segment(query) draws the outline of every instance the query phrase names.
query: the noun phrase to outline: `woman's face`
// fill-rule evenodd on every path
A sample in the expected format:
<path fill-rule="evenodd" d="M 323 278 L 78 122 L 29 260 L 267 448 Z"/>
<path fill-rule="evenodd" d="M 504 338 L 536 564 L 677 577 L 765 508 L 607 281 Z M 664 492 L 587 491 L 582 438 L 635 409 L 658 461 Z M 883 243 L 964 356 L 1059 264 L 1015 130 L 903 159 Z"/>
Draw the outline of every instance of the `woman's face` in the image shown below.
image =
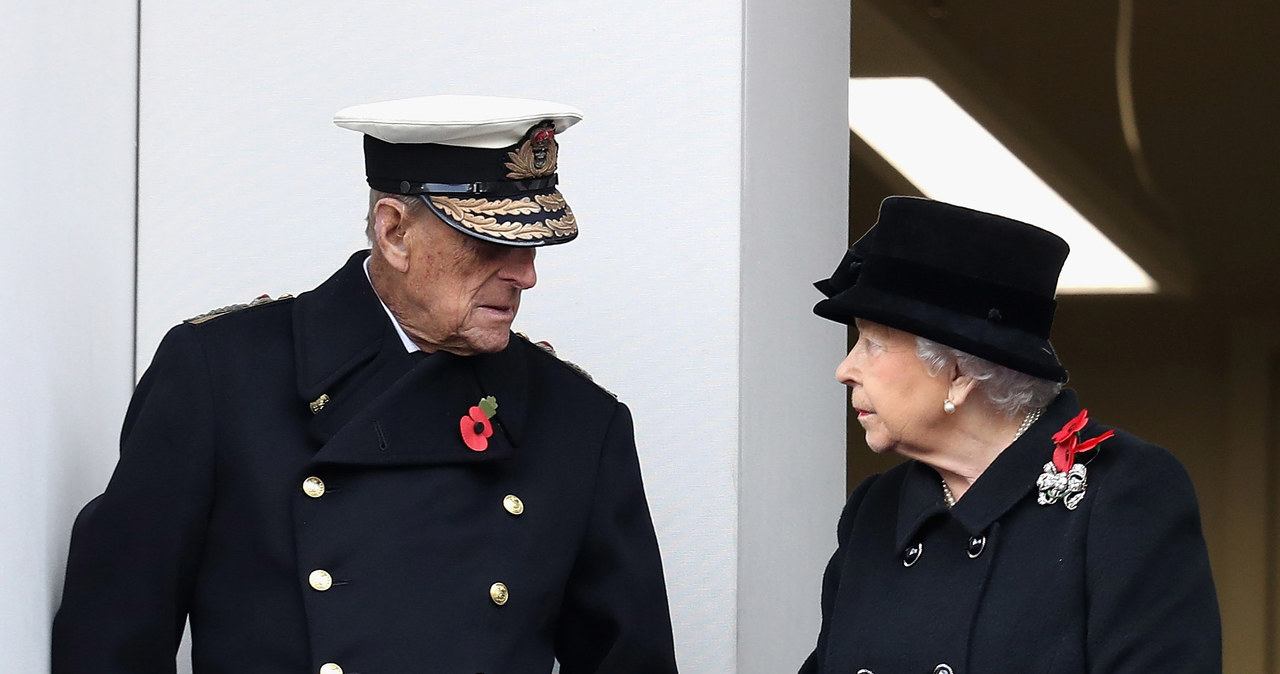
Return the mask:
<path fill-rule="evenodd" d="M 892 451 L 912 456 L 922 453 L 912 450 L 918 448 L 928 448 L 930 438 L 935 436 L 944 417 L 943 404 L 948 395 L 950 378 L 945 376 L 930 376 L 924 364 L 916 354 L 916 340 L 912 334 L 858 318 L 855 323 L 859 337 L 853 348 L 836 369 L 836 378 L 851 389 L 851 403 L 865 432 L 867 445 L 877 453 Z"/>

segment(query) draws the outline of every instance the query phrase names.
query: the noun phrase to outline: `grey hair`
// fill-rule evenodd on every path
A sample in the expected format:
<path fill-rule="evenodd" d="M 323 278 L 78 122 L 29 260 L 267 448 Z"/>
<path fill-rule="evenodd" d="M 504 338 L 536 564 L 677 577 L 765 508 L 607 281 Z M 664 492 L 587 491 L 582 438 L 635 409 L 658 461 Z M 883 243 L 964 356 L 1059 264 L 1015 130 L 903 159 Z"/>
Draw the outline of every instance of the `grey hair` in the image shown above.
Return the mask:
<path fill-rule="evenodd" d="M 930 375 L 935 376 L 951 365 L 956 366 L 960 374 L 970 377 L 976 381 L 977 387 L 996 408 L 1011 416 L 1016 416 L 1045 406 L 1056 397 L 1064 385 L 1014 370 L 916 335 L 916 354 L 925 365 Z"/>
<path fill-rule="evenodd" d="M 428 208 L 421 196 L 389 193 L 371 189 L 369 196 L 365 233 L 368 241 L 371 246 L 375 243 L 374 218 L 374 209 L 379 200 L 386 198 L 394 199 L 404 204 L 410 215 L 417 216 L 425 212 Z"/>

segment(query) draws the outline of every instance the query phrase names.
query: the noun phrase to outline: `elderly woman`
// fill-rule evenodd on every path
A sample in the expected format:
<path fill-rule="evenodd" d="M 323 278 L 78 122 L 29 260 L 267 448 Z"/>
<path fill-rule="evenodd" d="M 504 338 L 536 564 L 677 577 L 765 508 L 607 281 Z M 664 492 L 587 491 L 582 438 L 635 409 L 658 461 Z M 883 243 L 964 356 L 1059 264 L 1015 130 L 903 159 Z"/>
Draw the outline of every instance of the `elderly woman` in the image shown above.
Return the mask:
<path fill-rule="evenodd" d="M 1069 248 L 1058 236 L 1021 222 L 924 199 L 892 197 L 883 202 L 876 226 L 846 256 L 834 276 L 816 285 L 829 297 L 814 308 L 818 316 L 857 327 L 858 340 L 835 374 L 851 391 L 851 401 L 872 452 L 895 452 L 909 461 L 860 483 L 849 499 L 838 524 L 838 548 L 827 567 L 822 588 L 822 623 L 816 646 L 800 672 L 864 674 L 962 674 L 1221 672 L 1221 639 L 1218 609 L 1193 488 L 1182 465 L 1167 451 L 1091 420 L 1072 391 L 1061 388 L 1068 377 L 1048 341 L 1058 274 Z"/>

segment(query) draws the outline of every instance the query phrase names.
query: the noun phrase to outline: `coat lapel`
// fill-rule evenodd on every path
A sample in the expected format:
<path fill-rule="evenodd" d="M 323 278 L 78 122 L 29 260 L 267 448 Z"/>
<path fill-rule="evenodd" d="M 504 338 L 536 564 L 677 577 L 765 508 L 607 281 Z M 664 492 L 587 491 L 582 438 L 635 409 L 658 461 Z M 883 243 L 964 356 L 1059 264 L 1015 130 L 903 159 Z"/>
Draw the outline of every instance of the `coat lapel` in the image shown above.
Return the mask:
<path fill-rule="evenodd" d="M 315 410 L 307 430 L 320 447 L 315 461 L 343 464 L 414 465 L 492 461 L 509 456 L 523 433 L 528 395 L 527 343 L 514 336 L 503 352 L 466 357 L 441 352 L 427 356 L 407 353 L 362 269 L 368 250 L 353 254 L 344 267 L 316 289 L 300 296 L 294 306 L 295 354 L 301 403 Z M 461 419 L 482 397 L 493 395 L 500 405 L 493 422 L 494 432 L 485 451 L 475 452 L 466 447 L 461 434 Z M 324 405 L 311 405 L 321 399 Z"/>
<path fill-rule="evenodd" d="M 1074 390 L 1064 389 L 1049 405 L 1040 419 L 996 458 L 973 485 L 968 495 L 958 503 L 954 511 L 955 516 L 972 535 L 978 535 L 1025 498 L 1034 498 L 1037 480 L 1045 463 L 1051 460 L 1054 447 L 1052 435 L 1081 410 Z"/>
<path fill-rule="evenodd" d="M 499 404 L 495 427 L 499 427 L 513 445 L 519 445 L 523 436 L 527 416 L 531 371 L 527 360 L 530 349 L 537 348 L 532 346 L 522 338 L 513 334 L 505 350 L 497 353 L 478 355 L 470 358 L 481 389 L 487 395 L 495 396 Z"/>
<path fill-rule="evenodd" d="M 353 255 L 342 268 L 317 288 L 299 296 L 293 307 L 293 320 L 298 387 L 300 395 L 309 400 L 315 399 L 353 371 L 371 360 L 381 347 L 383 338 L 388 331 L 394 332 L 363 270 L 368 251 L 360 251 Z"/>
<path fill-rule="evenodd" d="M 1074 392 L 1068 389 L 1058 395 L 1035 424 L 1000 454 L 982 474 L 950 513 L 973 536 L 982 535 L 992 524 L 1025 498 L 1033 498 L 1036 482 L 1044 463 L 1051 459 L 1054 445 L 1051 439 L 1052 434 L 1079 411 L 1080 407 Z M 915 461 L 910 468 L 903 487 L 896 532 L 900 549 L 915 537 L 918 530 L 931 516 L 947 511 L 941 500 L 939 475 L 931 468 Z"/>
<path fill-rule="evenodd" d="M 918 531 L 931 519 L 947 512 L 947 507 L 942 498 L 940 476 L 934 469 L 918 461 L 912 461 L 907 467 L 899 497 L 898 515 L 895 532 L 895 549 L 900 551 L 905 549 L 915 541 Z"/>
<path fill-rule="evenodd" d="M 408 373 L 379 394 L 336 432 L 315 457 L 316 462 L 349 465 L 416 466 L 485 462 L 509 458 L 515 451 L 515 441 L 523 428 L 524 398 L 523 387 L 513 387 L 511 377 L 500 376 L 492 387 L 485 387 L 477 373 L 484 356 L 466 357 L 440 352 L 423 359 Z M 463 441 L 461 425 L 470 408 L 490 394 L 498 400 L 498 410 L 492 421 L 494 432 L 483 451 L 472 451 Z"/>
<path fill-rule="evenodd" d="M 321 445 L 371 400 L 412 368 L 412 357 L 406 352 L 362 269 L 369 251 L 360 251 L 353 255 L 341 269 L 313 291 L 301 295 L 294 304 L 293 317 L 298 392 L 303 402 L 313 412 L 307 431 Z"/>

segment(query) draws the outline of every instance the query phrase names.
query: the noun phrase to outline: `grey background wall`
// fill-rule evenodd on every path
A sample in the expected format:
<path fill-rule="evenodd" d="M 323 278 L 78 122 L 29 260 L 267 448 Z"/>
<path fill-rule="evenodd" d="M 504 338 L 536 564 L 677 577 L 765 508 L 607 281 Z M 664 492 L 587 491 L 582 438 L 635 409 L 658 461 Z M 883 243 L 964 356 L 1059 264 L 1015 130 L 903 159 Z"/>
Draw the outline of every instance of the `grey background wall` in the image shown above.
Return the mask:
<path fill-rule="evenodd" d="M 216 306 L 313 287 L 361 245 L 364 194 L 359 136 L 330 125 L 332 112 L 353 103 L 438 92 L 482 92 L 570 101 L 584 109 L 588 120 L 562 137 L 563 187 L 584 227 L 580 241 L 539 255 L 539 286 L 528 295 L 516 328 L 551 342 L 626 400 L 636 415 L 641 458 L 666 567 L 681 666 L 689 672 L 774 672 L 798 666 L 817 635 L 820 569 L 834 546 L 834 523 L 843 499 L 843 396 L 828 363 L 843 350 L 844 332 L 810 316 L 811 280 L 828 272 L 846 243 L 847 127 L 848 7 L 769 0 L 603 4 L 576 0 L 530 4 L 491 1 L 433 7 L 429 18 L 388 2 L 366 3 L 354 14 L 347 3 L 178 5 L 157 3 L 22 8 L 6 28 L 0 87 L 24 94 L 4 97 L 4 289 L 0 319 L 8 404 L 0 406 L 4 469 L 22 485 L 0 497 L 0 568 L 8 601 L 0 610 L 0 649 L 33 673 L 45 669 L 48 623 L 58 601 L 69 523 L 80 506 L 104 486 L 135 368 L 141 372 L 167 326 Z"/>

